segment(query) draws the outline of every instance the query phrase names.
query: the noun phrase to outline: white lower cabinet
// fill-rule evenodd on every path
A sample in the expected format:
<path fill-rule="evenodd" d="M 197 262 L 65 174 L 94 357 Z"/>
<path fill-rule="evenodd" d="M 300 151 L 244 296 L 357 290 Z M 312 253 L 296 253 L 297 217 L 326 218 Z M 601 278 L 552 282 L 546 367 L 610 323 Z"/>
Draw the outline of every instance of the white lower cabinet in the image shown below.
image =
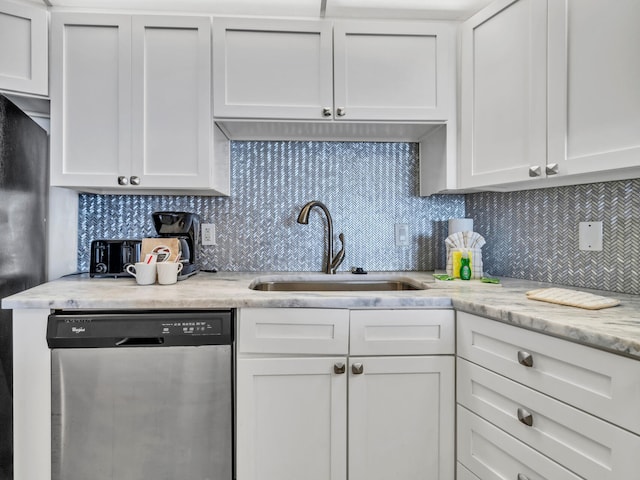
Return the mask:
<path fill-rule="evenodd" d="M 454 461 L 454 360 L 452 356 L 411 356 L 407 357 L 373 357 L 351 358 L 349 363 L 348 442 L 349 447 L 348 480 L 385 480 L 393 478 L 406 480 L 431 479 L 454 479 Z"/>
<path fill-rule="evenodd" d="M 450 310 L 381 310 L 361 311 L 314 309 L 240 309 L 238 317 L 237 401 L 237 480 L 328 479 L 370 480 L 396 478 L 407 480 L 453 480 L 455 467 L 454 442 L 454 313 Z M 374 325 L 375 335 L 367 337 L 370 342 L 381 342 L 387 354 L 374 356 L 353 354 L 370 348 L 367 344 L 349 348 L 348 340 L 359 335 L 369 315 Z M 449 344 L 445 354 L 431 355 L 428 348 L 416 354 L 416 344 Z M 422 331 L 422 338 L 412 343 L 411 335 Z M 394 337 L 398 343 L 396 351 L 389 347 Z M 301 352 L 300 344 L 307 346 L 307 352 Z M 274 353 L 274 345 L 282 351 Z M 351 326 L 348 336 L 343 334 Z"/>
<path fill-rule="evenodd" d="M 237 479 L 324 480 L 340 480 L 346 477 L 346 398 L 347 388 L 346 375 L 334 373 L 334 365 L 345 367 L 346 357 L 318 358 L 239 358 L 237 364 L 237 440 L 236 467 Z"/>
<path fill-rule="evenodd" d="M 640 438 L 637 420 L 637 406 L 640 399 L 640 362 L 556 338 L 469 314 L 459 312 L 457 320 L 457 431 L 458 461 L 481 480 L 508 479 L 519 480 L 550 479 L 615 480 L 638 477 L 638 455 L 640 451 Z"/>

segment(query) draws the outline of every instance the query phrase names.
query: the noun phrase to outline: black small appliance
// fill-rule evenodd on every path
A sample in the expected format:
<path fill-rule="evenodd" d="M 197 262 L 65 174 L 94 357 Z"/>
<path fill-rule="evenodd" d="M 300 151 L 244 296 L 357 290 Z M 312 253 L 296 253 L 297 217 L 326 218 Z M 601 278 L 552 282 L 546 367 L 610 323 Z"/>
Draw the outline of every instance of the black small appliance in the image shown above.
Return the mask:
<path fill-rule="evenodd" d="M 181 260 L 183 268 L 178 278 L 183 279 L 188 277 L 198 272 L 200 268 L 197 257 L 197 250 L 199 242 L 200 218 L 198 214 L 186 212 L 176 212 L 162 211 L 152 213 L 152 218 L 158 237 L 165 238 L 176 238 L 179 240 L 181 249 Z"/>
<path fill-rule="evenodd" d="M 131 264 L 140 261 L 141 247 L 141 240 L 130 239 L 122 240 L 99 239 L 91 242 L 90 277 L 130 277 L 130 274 L 126 272 L 126 267 Z"/>

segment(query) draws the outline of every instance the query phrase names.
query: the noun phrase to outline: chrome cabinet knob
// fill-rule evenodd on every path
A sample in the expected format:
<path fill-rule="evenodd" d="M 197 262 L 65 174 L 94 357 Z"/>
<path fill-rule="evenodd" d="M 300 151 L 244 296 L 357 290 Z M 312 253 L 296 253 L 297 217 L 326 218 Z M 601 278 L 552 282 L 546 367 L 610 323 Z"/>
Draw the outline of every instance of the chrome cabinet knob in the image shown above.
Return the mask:
<path fill-rule="evenodd" d="M 526 367 L 532 367 L 533 365 L 533 359 L 532 355 L 528 352 L 522 350 L 518 350 L 517 355 L 518 363 Z"/>
<path fill-rule="evenodd" d="M 352 366 L 352 373 L 355 375 L 363 374 L 364 369 L 363 368 L 363 364 L 361 363 L 354 363 Z"/>
<path fill-rule="evenodd" d="M 548 164 L 545 169 L 546 174 L 549 175 L 554 175 L 558 174 L 559 169 L 559 165 L 556 163 L 552 164 Z"/>
<path fill-rule="evenodd" d="M 533 424 L 533 418 L 531 413 L 525 409 L 520 407 L 517 410 L 517 417 L 520 422 L 527 426 L 531 427 Z"/>
<path fill-rule="evenodd" d="M 332 113 L 332 109 L 328 107 L 324 107 L 322 111 L 322 115 L 325 117 L 331 117 Z"/>
<path fill-rule="evenodd" d="M 136 186 L 140 185 L 140 178 L 137 176 L 132 176 L 131 175 L 130 180 L 131 185 L 135 185 Z"/>
<path fill-rule="evenodd" d="M 128 181 L 127 177 L 123 176 L 119 176 L 117 180 L 118 184 L 124 186 L 124 185 L 128 185 L 129 181 Z"/>
<path fill-rule="evenodd" d="M 338 362 L 334 364 L 334 373 L 337 374 L 344 374 L 346 370 L 346 368 L 345 363 L 341 362 Z"/>
<path fill-rule="evenodd" d="M 344 107 L 338 107 L 336 111 L 338 116 L 343 117 L 341 116 L 345 116 L 346 112 Z"/>
<path fill-rule="evenodd" d="M 537 177 L 541 176 L 542 172 L 541 167 L 539 166 L 531 166 L 529 169 L 529 177 Z"/>

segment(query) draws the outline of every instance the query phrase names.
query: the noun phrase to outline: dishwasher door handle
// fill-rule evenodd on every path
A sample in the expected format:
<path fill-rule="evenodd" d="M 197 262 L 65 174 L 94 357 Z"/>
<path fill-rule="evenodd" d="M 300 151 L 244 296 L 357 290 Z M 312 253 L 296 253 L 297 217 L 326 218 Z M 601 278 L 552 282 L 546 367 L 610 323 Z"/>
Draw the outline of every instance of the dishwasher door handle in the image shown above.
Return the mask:
<path fill-rule="evenodd" d="M 116 346 L 143 346 L 164 345 L 164 337 L 125 337 L 115 343 Z"/>

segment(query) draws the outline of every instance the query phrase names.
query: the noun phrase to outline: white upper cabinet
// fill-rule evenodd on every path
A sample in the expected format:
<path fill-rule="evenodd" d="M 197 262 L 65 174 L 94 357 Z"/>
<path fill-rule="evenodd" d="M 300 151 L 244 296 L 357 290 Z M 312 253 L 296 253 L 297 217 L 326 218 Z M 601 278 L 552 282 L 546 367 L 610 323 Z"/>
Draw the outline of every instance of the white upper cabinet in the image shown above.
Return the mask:
<path fill-rule="evenodd" d="M 455 107 L 455 29 L 447 23 L 407 22 L 310 21 L 215 18 L 214 26 L 214 117 L 219 118 L 369 121 L 447 121 Z"/>
<path fill-rule="evenodd" d="M 461 149 L 459 187 L 465 189 L 513 190 L 631 178 L 640 176 L 640 33 L 637 27 L 640 17 L 640 1 L 621 0 L 613 4 L 594 0 L 503 0 L 490 5 L 462 25 L 461 98 Z"/>
<path fill-rule="evenodd" d="M 462 25 L 461 155 L 460 184 L 464 188 L 523 181 L 538 171 L 546 161 L 546 0 L 506 0 L 492 5 Z"/>
<path fill-rule="evenodd" d="M 610 171 L 635 167 L 634 173 L 627 178 L 640 176 L 640 152 L 640 3 L 636 0 L 619 0 L 614 3 L 590 0 L 549 1 L 549 162 L 559 164 L 558 175 L 565 175 Z"/>
<path fill-rule="evenodd" d="M 202 194 L 228 194 L 228 155 L 226 138 L 213 124 L 211 116 L 211 94 L 210 19 L 206 17 L 139 16 L 73 13 L 54 13 L 52 17 L 51 134 L 51 185 L 70 187 L 85 191 L 130 193 L 187 192 Z"/>
<path fill-rule="evenodd" d="M 41 95 L 48 96 L 48 14 L 45 6 L 39 7 L 32 4 L 20 3 L 9 0 L 0 0 L 0 89 L 21 93 Z"/>
<path fill-rule="evenodd" d="M 211 119 L 211 91 L 210 18 L 204 17 L 133 16 L 132 24 L 132 173 L 140 177 L 140 185 L 149 188 L 170 186 L 181 189 L 208 188 L 210 181 L 209 167 Z"/>
<path fill-rule="evenodd" d="M 214 98 L 214 117 L 323 119 L 323 108 L 332 108 L 333 99 L 332 80 L 332 33 L 330 24 L 322 21 L 296 21 L 223 18 L 213 18 Z"/>
<path fill-rule="evenodd" d="M 52 14 L 51 39 L 51 183 L 55 186 L 71 186 L 100 187 L 116 185 L 118 176 L 130 177 L 131 171 L 131 60 L 130 50 L 131 24 L 130 17 L 119 15 Z"/>
<path fill-rule="evenodd" d="M 334 78 L 335 118 L 349 120 L 424 120 L 445 121 L 450 118 L 450 111 L 455 105 L 455 77 L 453 73 L 455 58 L 455 32 L 452 26 L 447 24 L 426 23 L 366 22 L 341 21 L 334 24 Z"/>

